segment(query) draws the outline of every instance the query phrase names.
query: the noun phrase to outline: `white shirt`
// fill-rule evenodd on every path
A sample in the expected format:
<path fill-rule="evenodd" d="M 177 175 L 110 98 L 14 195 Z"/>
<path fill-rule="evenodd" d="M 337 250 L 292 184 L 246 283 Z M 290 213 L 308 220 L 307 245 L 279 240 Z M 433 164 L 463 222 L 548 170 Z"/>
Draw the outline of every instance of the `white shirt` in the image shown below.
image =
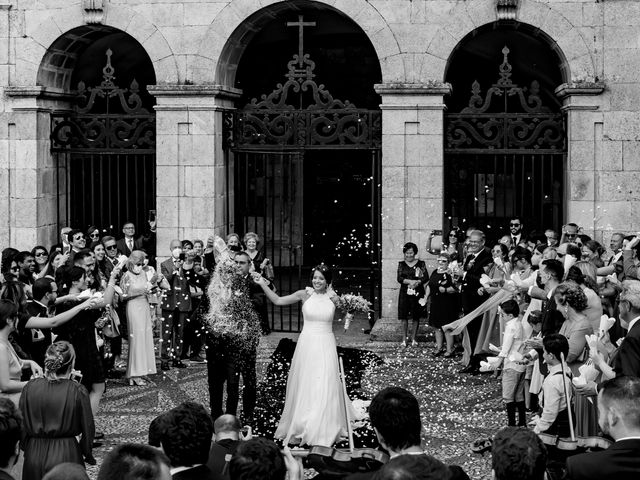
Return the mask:
<path fill-rule="evenodd" d="M 504 358 L 503 370 L 510 369 L 519 372 L 524 372 L 527 366 L 521 363 L 517 363 L 509 358 L 514 353 L 519 351 L 523 344 L 523 334 L 521 320 L 518 316 L 508 321 L 505 327 L 504 335 L 502 345 L 502 349 L 498 356 Z"/>
<path fill-rule="evenodd" d="M 188 466 L 184 466 L 172 468 L 170 470 L 171 477 L 177 473 L 187 470 L 203 465 L 204 464 L 195 464 L 197 465 Z"/>
<path fill-rule="evenodd" d="M 572 382 L 566 375 L 556 374 L 562 371 L 562 365 L 559 364 L 549 368 L 549 374 L 544 380 L 540 399 L 543 406 L 543 411 L 534 429 L 535 433 L 545 432 L 553 424 L 560 412 L 567 409 L 567 402 L 565 397 L 563 381 Z M 567 385 L 567 390 L 569 401 L 572 397 L 572 392 L 571 385 Z"/>

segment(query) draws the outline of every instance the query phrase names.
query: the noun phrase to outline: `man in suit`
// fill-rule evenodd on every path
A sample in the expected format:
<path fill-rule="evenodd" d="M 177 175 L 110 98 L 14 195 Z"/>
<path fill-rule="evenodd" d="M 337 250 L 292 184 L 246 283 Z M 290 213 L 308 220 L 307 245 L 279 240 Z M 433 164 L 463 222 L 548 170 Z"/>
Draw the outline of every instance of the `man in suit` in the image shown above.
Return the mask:
<path fill-rule="evenodd" d="M 470 313 L 483 303 L 487 299 L 482 295 L 477 291 L 481 288 L 480 279 L 485 272 L 485 268 L 492 262 L 492 256 L 489 249 L 485 248 L 485 236 L 483 232 L 479 230 L 475 230 L 470 233 L 468 243 L 467 254 L 463 266 L 464 271 L 462 277 L 461 301 L 464 314 Z M 469 323 L 466 327 L 470 342 L 471 351 L 473 354 L 478 337 L 481 324 L 482 314 Z M 480 361 L 480 357 L 472 354 L 469 365 L 461 370 L 460 373 L 470 373 L 474 374 L 479 372 Z"/>
<path fill-rule="evenodd" d="M 523 224 L 520 218 L 516 217 L 510 220 L 509 227 L 509 234 L 511 241 L 511 249 L 515 249 L 525 237 L 523 235 Z"/>
<path fill-rule="evenodd" d="M 598 396 L 598 419 L 599 425 L 603 432 L 614 439 L 615 443 L 603 451 L 586 453 L 569 457 L 567 461 L 567 478 L 574 480 L 599 480 L 603 479 L 630 480 L 639 478 L 640 474 L 640 379 L 633 377 L 617 377 L 602 384 Z"/>
<path fill-rule="evenodd" d="M 216 418 L 223 413 L 222 404 L 224 382 L 227 382 L 227 397 L 225 413 L 232 415 L 236 414 L 239 397 L 239 384 L 241 375 L 243 380 L 243 420 L 245 424 L 252 424 L 256 399 L 256 366 L 257 342 L 253 344 L 244 343 L 240 348 L 234 338 L 226 336 L 217 336 L 209 335 L 207 341 L 207 362 L 209 387 L 212 417 Z M 251 260 L 246 252 L 236 252 L 234 258 L 237 268 L 238 278 L 233 281 L 235 292 L 240 295 L 245 295 L 250 302 L 255 314 L 246 321 L 253 322 L 249 326 L 256 334 L 251 337 L 257 339 L 260 334 L 260 320 L 259 313 L 266 300 L 262 288 L 254 282 L 250 273 Z"/>
<path fill-rule="evenodd" d="M 217 478 L 224 480 L 229 480 L 228 466 L 230 460 L 242 441 L 250 438 L 250 430 L 246 438 L 241 433 L 242 428 L 238 419 L 233 415 L 226 414 L 217 418 L 214 422 L 214 428 L 215 436 L 210 449 L 207 465 Z"/>
<path fill-rule="evenodd" d="M 628 331 L 621 344 L 614 361 L 613 368 L 617 376 L 627 376 L 640 377 L 640 281 L 636 280 L 625 280 L 622 284 L 622 290 L 619 297 L 619 314 L 622 326 L 628 325 Z"/>
<path fill-rule="evenodd" d="M 22 427 L 22 418 L 16 406 L 10 399 L 0 397 L 0 440 L 0 476 L 0 480 L 15 480 L 11 473 L 12 469 L 17 462 L 20 454 L 19 442 L 21 437 Z"/>
<path fill-rule="evenodd" d="M 130 256 L 131 252 L 135 250 L 140 250 L 144 248 L 143 237 L 135 238 L 135 226 L 132 222 L 128 222 L 123 225 L 122 230 L 124 237 L 118 240 L 117 243 L 118 250 L 127 257 Z"/>
<path fill-rule="evenodd" d="M 210 416 L 201 404 L 193 402 L 185 402 L 162 415 L 162 420 L 159 435 L 162 448 L 164 452 L 171 461 L 171 468 L 170 472 L 173 480 L 212 480 L 216 478 L 207 465 L 213 432 L 213 424 Z"/>
<path fill-rule="evenodd" d="M 161 370 L 170 370 L 169 362 L 171 359 L 175 368 L 187 368 L 180 358 L 183 346 L 183 334 L 186 321 L 191 308 L 191 300 L 188 280 L 183 271 L 184 255 L 182 251 L 182 244 L 180 240 L 175 239 L 170 242 L 171 257 L 161 263 L 161 272 L 170 285 L 170 289 L 164 292 L 161 300 L 162 322 Z"/>

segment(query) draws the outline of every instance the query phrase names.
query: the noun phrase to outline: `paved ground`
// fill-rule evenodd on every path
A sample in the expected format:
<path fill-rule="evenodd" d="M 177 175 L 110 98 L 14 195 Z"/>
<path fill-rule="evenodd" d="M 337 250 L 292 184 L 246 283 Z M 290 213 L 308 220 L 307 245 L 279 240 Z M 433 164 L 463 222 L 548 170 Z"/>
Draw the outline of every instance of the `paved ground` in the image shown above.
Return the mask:
<path fill-rule="evenodd" d="M 338 345 L 370 350 L 384 359 L 382 364 L 367 371 L 362 382 L 363 397 L 367 398 L 383 387 L 393 385 L 405 387 L 414 393 L 420 401 L 424 430 L 423 435 L 425 450 L 446 462 L 463 466 L 472 479 L 490 478 L 490 460 L 470 453 L 468 446 L 471 441 L 481 436 L 492 435 L 505 421 L 501 405 L 498 381 L 487 376 L 473 377 L 456 374 L 460 367 L 451 360 L 431 357 L 432 342 L 420 343 L 419 347 L 405 349 L 396 344 L 369 341 L 369 336 L 362 332 L 367 325 L 363 320 L 356 320 L 346 335 L 336 323 L 336 336 Z M 149 424 L 154 417 L 186 400 L 196 400 L 208 407 L 208 395 L 205 364 L 195 364 L 186 369 L 171 371 L 151 377 L 152 382 L 147 387 L 130 387 L 125 380 L 109 380 L 100 412 L 96 420 L 97 429 L 106 433 L 105 445 L 95 450 L 98 466 L 88 468 L 91 477 L 96 479 L 96 472 L 105 453 L 115 445 L 122 442 L 146 442 Z M 258 357 L 259 382 L 270 359 L 271 354 L 281 339 L 287 337 L 295 339 L 295 334 L 274 333 L 261 340 Z"/>

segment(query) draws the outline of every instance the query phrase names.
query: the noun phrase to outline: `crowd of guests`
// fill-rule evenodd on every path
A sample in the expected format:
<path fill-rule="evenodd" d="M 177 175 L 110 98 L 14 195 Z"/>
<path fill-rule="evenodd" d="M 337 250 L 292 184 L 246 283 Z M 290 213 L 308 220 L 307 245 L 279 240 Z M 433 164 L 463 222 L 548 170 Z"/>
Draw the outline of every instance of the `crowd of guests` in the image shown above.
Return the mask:
<path fill-rule="evenodd" d="M 23 445 L 26 458 L 47 460 L 35 467 L 30 462 L 25 462 L 22 479 L 39 480 L 48 468 L 62 461 L 95 463 L 91 451 L 92 447 L 100 446 L 104 433 L 95 431 L 93 419 L 98 411 L 107 378 L 125 376 L 131 386 L 145 386 L 157 372 L 157 356 L 160 369 L 186 368 L 188 363 L 205 363 L 205 315 L 208 309 L 206 287 L 216 264 L 213 236 L 207 240 L 172 240 L 169 246 L 170 257 L 155 268 L 155 223 L 150 223 L 149 230 L 142 235 L 136 235 L 135 225 L 127 221 L 123 226 L 121 239 L 91 226 L 86 233 L 69 227 L 62 229 L 60 243 L 47 248 L 41 245 L 22 251 L 9 247 L 2 250 L 0 275 L 0 396 L 9 399 L 23 413 L 25 433 L 34 439 Z M 260 238 L 254 233 L 247 233 L 242 241 L 236 233 L 226 237 L 229 251 L 245 251 L 252 270 L 273 275 L 273 269 L 259 248 Z M 43 451 L 41 437 L 65 439 Z M 262 331 L 268 334 L 269 326 L 266 308 L 261 313 Z"/>
<path fill-rule="evenodd" d="M 528 424 L 547 446 L 551 462 L 562 471 L 568 457 L 577 451 L 592 450 L 610 451 L 614 440 L 601 407 L 601 389 L 604 382 L 625 378 L 635 383 L 640 375 L 640 276 L 640 236 L 615 233 L 610 237 L 609 252 L 598 242 L 581 233 L 577 224 L 566 224 L 560 233 L 553 230 L 525 235 L 522 219 L 512 218 L 509 224 L 509 232 L 488 249 L 485 233 L 473 227 L 464 232 L 457 227 L 444 237 L 440 248 L 434 248 L 436 232 L 432 232 L 426 247 L 428 252 L 437 256 L 437 267 L 430 275 L 424 261 L 418 259 L 418 246 L 410 242 L 403 247 L 404 259 L 398 264 L 398 281 L 401 285 L 397 316 L 404 324 L 403 346 L 416 345 L 419 320 L 426 316 L 436 335 L 435 357 L 461 357 L 461 373 L 475 375 L 486 372 L 500 378 L 507 425 L 524 427 Z M 600 478 L 578 467 L 574 460 L 572 478 Z M 471 448 L 478 453 L 491 448 L 491 439 L 479 439 Z M 635 387 L 625 391 L 628 399 L 640 404 Z M 640 440 L 636 437 L 633 446 L 636 455 L 640 454 Z M 410 332 L 408 326 L 410 318 L 414 323 Z"/>

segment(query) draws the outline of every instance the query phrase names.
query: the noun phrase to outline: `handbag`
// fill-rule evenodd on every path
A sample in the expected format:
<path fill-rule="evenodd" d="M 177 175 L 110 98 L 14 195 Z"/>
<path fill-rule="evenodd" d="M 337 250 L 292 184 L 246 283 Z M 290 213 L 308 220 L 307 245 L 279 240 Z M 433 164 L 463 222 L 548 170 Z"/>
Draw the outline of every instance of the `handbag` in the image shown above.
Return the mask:
<path fill-rule="evenodd" d="M 108 338 L 116 338 L 120 336 L 120 321 L 119 317 L 117 313 L 114 309 L 110 308 L 106 308 L 101 318 L 105 320 L 102 330 L 103 335 Z"/>

